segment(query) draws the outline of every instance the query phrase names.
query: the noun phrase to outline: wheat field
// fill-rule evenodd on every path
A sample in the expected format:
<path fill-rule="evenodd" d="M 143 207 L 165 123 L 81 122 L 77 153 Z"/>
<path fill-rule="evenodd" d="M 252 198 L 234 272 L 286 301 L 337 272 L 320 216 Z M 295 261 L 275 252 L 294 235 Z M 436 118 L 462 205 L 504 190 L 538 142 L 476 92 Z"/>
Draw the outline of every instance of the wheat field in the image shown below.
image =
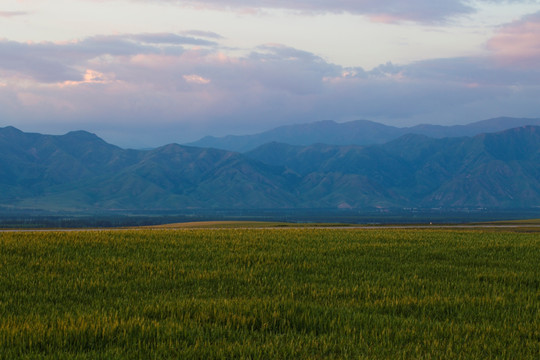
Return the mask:
<path fill-rule="evenodd" d="M 540 354 L 540 236 L 536 233 L 510 231 L 402 229 L 211 229 L 143 230 L 0 233 L 0 358 L 5 359 L 169 359 L 283 359 L 492 358 L 538 359 Z"/>

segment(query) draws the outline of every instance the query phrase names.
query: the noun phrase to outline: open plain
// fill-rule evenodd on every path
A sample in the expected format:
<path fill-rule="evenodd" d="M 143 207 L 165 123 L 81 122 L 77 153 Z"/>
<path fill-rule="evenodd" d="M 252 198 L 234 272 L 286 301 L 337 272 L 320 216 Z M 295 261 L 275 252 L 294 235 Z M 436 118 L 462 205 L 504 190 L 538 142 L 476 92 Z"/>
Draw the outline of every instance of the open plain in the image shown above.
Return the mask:
<path fill-rule="evenodd" d="M 0 232 L 0 358 L 203 358 L 207 359 L 250 358 L 506 358 L 536 359 L 540 353 L 540 238 L 537 227 L 487 228 L 362 228 L 262 228 L 260 223 L 250 228 L 213 223 L 208 226 L 226 225 L 219 229 L 192 228 L 49 232 Z"/>

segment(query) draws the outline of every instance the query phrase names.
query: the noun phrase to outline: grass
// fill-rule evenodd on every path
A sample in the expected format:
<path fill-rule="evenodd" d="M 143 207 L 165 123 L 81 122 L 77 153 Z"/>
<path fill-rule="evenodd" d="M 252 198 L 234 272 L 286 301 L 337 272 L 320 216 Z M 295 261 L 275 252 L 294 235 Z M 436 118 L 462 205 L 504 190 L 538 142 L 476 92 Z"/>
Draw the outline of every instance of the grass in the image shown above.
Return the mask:
<path fill-rule="evenodd" d="M 540 242 L 539 234 L 469 230 L 369 229 L 206 229 L 87 231 L 39 233 L 0 233 L 0 358 L 86 359 L 105 358 L 188 358 L 211 359 L 248 358 L 357 358 L 361 359 L 406 358 L 504 358 L 537 359 L 540 352 Z"/>
<path fill-rule="evenodd" d="M 327 223 L 293 223 L 281 222 L 259 221 L 202 221 L 198 222 L 188 222 L 167 224 L 148 226 L 148 228 L 163 229 L 217 229 L 230 228 L 234 229 L 245 228 L 282 228 L 323 227 L 353 227 L 355 224 Z"/>
<path fill-rule="evenodd" d="M 540 219 L 525 219 L 523 220 L 518 220 L 502 221 L 490 222 L 493 224 L 499 224 L 518 225 L 540 225 Z"/>
<path fill-rule="evenodd" d="M 150 226 L 150 228 L 180 229 L 185 228 L 229 228 L 253 228 L 276 227 L 284 227 L 291 226 L 292 224 L 281 222 L 252 221 L 202 221 L 200 222 L 188 222 L 167 224 Z"/>

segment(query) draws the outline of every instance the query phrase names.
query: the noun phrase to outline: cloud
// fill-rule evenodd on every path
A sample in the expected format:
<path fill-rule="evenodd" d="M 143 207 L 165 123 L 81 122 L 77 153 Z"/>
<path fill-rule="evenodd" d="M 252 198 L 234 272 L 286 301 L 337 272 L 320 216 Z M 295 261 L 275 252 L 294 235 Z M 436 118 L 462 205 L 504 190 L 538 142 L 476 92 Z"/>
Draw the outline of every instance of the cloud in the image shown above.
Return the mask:
<path fill-rule="evenodd" d="M 7 18 L 20 16 L 24 16 L 29 14 L 28 12 L 22 11 L 0 11 L 0 18 Z"/>
<path fill-rule="evenodd" d="M 66 86 L 77 86 L 85 84 L 105 84 L 110 83 L 114 80 L 107 75 L 91 69 L 86 69 L 85 73 L 82 80 L 78 81 L 65 81 L 61 83 L 55 84 L 61 87 Z"/>
<path fill-rule="evenodd" d="M 11 74 L 20 78 L 34 79 L 40 82 L 53 82 L 60 79 L 65 80 L 74 80 L 78 79 L 78 72 L 71 68 L 62 54 L 59 54 L 54 51 L 54 46 L 49 43 L 34 44 L 30 43 L 22 43 L 4 40 L 0 40 L 0 58 L 2 58 L 0 65 L 0 70 L 7 74 Z"/>
<path fill-rule="evenodd" d="M 255 1 L 249 0 L 128 0 L 139 3 L 155 3 L 172 4 L 200 10 L 207 9 L 225 11 L 232 11 L 242 14 L 260 14 L 269 9 L 280 9 L 304 15 L 337 14 L 347 13 L 349 14 L 365 16 L 374 22 L 390 23 L 413 22 L 427 24 L 445 24 L 454 19 L 476 13 L 482 4 L 505 4 L 509 3 L 522 4 L 537 4 L 539 0 L 406 0 L 277 0 L 259 0 Z M 104 2 L 113 0 L 85 0 Z M 200 32 L 197 36 L 205 37 Z"/>
<path fill-rule="evenodd" d="M 182 32 L 182 34 L 192 36 L 208 38 L 217 39 L 224 39 L 221 35 L 214 32 L 209 31 L 195 30 L 190 30 Z"/>
<path fill-rule="evenodd" d="M 211 80 L 200 76 L 195 74 L 190 74 L 192 75 L 183 75 L 184 80 L 189 83 L 199 84 L 204 85 L 208 84 L 212 81 Z"/>
<path fill-rule="evenodd" d="M 407 1 L 399 0 L 321 0 L 317 1 L 309 0 L 261 0 L 256 2 L 244 0 L 156 0 L 166 3 L 170 3 L 197 8 L 208 8 L 239 11 L 245 13 L 256 13 L 261 9 L 285 9 L 309 14 L 332 13 L 348 13 L 369 16 L 373 21 L 386 22 L 411 21 L 429 23 L 443 22 L 453 17 L 471 13 L 475 11 L 470 0 L 411 0 Z M 505 0 L 491 0 L 491 2 L 500 2 Z"/>
<path fill-rule="evenodd" d="M 499 61 L 517 66 L 537 68 L 540 63 L 540 12 L 527 16 L 513 23 L 502 26 L 492 38 L 488 41 L 487 46 Z"/>
<path fill-rule="evenodd" d="M 519 67 L 498 61 L 500 54 L 495 47 L 491 56 L 425 60 L 410 64 L 383 64 L 369 71 L 359 68 L 348 68 L 333 64 L 312 53 L 279 44 L 264 44 L 243 55 L 230 53 L 217 42 L 212 41 L 203 46 L 176 34 L 127 34 L 110 36 L 99 36 L 63 43 L 22 43 L 11 41 L 0 41 L 0 117 L 5 124 L 47 132 L 55 128 L 67 131 L 81 128 L 96 132 L 117 145 L 136 147 L 161 145 L 168 142 L 188 142 L 206 134 L 218 135 L 259 131 L 285 124 L 327 119 L 348 120 L 363 118 L 399 125 L 409 125 L 422 122 L 439 123 L 462 123 L 503 115 L 537 117 L 540 94 L 540 71 L 539 66 Z"/>
<path fill-rule="evenodd" d="M 120 61 L 114 57 L 123 57 L 127 58 L 140 55 L 159 54 L 163 55 L 167 54 L 176 55 L 180 54 L 185 50 L 184 45 L 205 46 L 214 46 L 218 44 L 207 40 L 167 33 L 145 33 L 136 34 L 96 36 L 80 40 L 59 43 L 55 42 L 23 43 L 5 40 L 0 40 L 0 56 L 2 60 L 0 67 L 4 72 L 13 73 L 25 78 L 31 78 L 45 83 L 83 80 L 88 63 L 95 61 L 102 63 Z"/>
<path fill-rule="evenodd" d="M 168 33 L 163 33 L 159 34 L 154 33 L 150 34 L 142 34 L 132 35 L 127 38 L 140 42 L 152 44 L 159 44 L 182 45 L 190 45 L 213 46 L 218 44 L 214 41 L 210 41 L 198 38 L 191 37 Z M 204 35 L 208 38 L 208 33 Z"/>

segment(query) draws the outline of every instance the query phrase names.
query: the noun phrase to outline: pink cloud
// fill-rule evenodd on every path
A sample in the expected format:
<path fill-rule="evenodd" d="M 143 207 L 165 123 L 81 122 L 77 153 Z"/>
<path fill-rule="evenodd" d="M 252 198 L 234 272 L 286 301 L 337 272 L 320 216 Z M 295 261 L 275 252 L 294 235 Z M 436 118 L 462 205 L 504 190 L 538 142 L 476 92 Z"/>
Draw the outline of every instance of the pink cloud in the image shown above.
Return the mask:
<path fill-rule="evenodd" d="M 56 85 L 61 87 L 66 86 L 75 86 L 87 84 L 107 84 L 113 81 L 106 75 L 97 71 L 90 69 L 86 69 L 85 73 L 82 80 L 78 81 L 65 81 Z"/>
<path fill-rule="evenodd" d="M 218 46 L 188 48 L 174 43 L 163 47 L 162 39 L 178 39 L 161 34 L 159 38 L 129 34 L 107 37 L 98 37 L 63 43 L 25 44 L 0 40 L 0 119 L 6 119 L 4 125 L 44 124 L 49 127 L 56 123 L 66 131 L 81 128 L 100 133 L 107 131 L 117 134 L 109 139 L 120 146 L 128 144 L 127 137 L 137 139 L 130 144 L 161 145 L 167 142 L 192 141 L 203 135 L 224 135 L 229 133 L 258 131 L 287 123 L 331 119 L 337 120 L 365 118 L 375 120 L 414 119 L 416 123 L 438 121 L 441 117 L 476 120 L 506 114 L 517 116 L 538 116 L 540 72 L 524 68 L 493 66 L 484 58 L 438 59 L 406 65 L 384 64 L 370 71 L 332 64 L 312 53 L 277 44 L 265 44 L 254 49 L 247 55 L 230 54 L 227 48 Z"/>
<path fill-rule="evenodd" d="M 211 80 L 195 74 L 191 74 L 189 75 L 183 75 L 184 80 L 189 83 L 204 85 L 208 84 L 212 81 Z"/>
<path fill-rule="evenodd" d="M 537 67 L 540 63 L 540 12 L 533 15 L 528 16 L 520 20 L 502 27 L 488 42 L 487 46 L 494 54 L 497 60 L 506 65 L 516 65 L 526 67 Z"/>

